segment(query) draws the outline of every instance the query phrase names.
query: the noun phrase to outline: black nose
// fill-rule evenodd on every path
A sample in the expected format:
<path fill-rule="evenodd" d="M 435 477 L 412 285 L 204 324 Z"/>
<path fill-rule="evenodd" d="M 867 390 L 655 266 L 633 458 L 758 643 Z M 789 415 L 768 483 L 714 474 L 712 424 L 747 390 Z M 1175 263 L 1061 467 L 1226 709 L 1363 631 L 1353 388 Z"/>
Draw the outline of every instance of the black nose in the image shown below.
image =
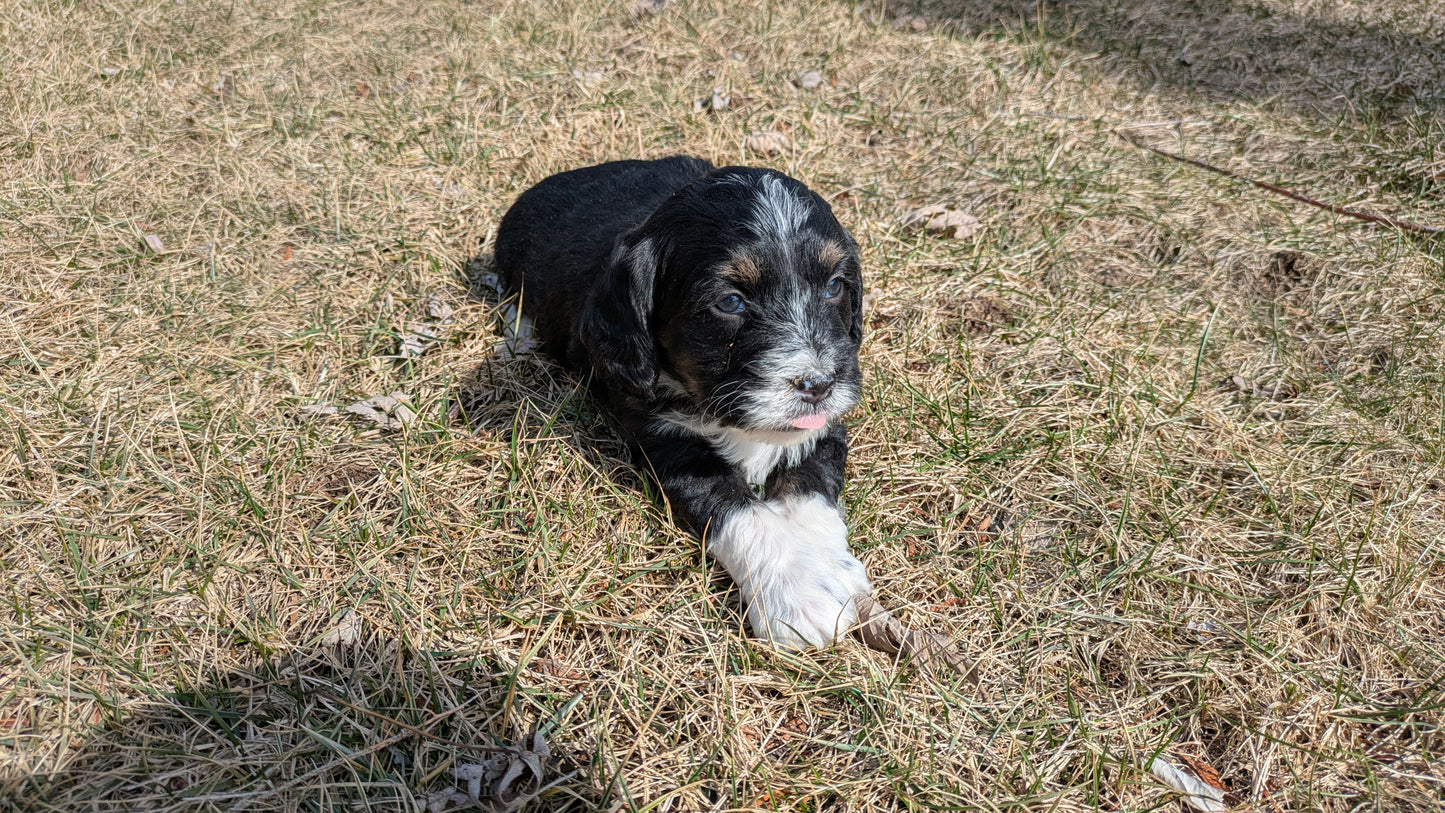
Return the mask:
<path fill-rule="evenodd" d="M 811 404 L 817 404 L 827 396 L 836 380 L 830 375 L 818 375 L 795 379 L 793 383 L 795 387 L 805 401 Z"/>

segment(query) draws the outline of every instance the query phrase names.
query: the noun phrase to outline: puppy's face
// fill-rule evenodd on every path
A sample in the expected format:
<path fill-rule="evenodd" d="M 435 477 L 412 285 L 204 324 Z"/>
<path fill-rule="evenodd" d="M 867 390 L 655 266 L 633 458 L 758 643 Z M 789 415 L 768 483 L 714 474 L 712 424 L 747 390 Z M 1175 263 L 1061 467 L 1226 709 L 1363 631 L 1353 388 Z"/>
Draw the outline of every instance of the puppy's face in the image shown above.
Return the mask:
<path fill-rule="evenodd" d="M 639 232 L 633 252 L 649 255 L 656 268 L 650 324 L 661 386 L 685 397 L 718 423 L 764 434 L 781 433 L 777 441 L 822 428 L 828 420 L 852 409 L 859 399 L 860 373 L 857 354 L 861 337 L 861 273 L 856 244 L 833 216 L 828 204 L 794 179 L 766 170 L 727 168 L 699 180 L 663 205 Z"/>

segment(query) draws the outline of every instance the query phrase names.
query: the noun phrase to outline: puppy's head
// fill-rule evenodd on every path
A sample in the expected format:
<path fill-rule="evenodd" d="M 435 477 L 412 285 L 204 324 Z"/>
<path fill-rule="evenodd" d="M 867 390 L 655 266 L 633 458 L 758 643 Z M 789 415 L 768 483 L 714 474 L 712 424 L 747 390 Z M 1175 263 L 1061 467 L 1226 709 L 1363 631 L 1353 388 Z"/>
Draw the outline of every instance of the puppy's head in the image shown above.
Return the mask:
<path fill-rule="evenodd" d="M 856 244 L 837 221 L 827 203 L 795 179 L 767 169 L 730 167 L 715 171 L 683 188 L 661 205 L 641 227 L 619 239 L 605 280 L 594 293 L 583 321 L 583 337 L 599 370 L 637 391 L 685 400 L 706 417 L 743 430 L 781 434 L 778 440 L 817 429 L 857 405 L 861 378 L 857 356 L 861 335 L 861 272 Z"/>

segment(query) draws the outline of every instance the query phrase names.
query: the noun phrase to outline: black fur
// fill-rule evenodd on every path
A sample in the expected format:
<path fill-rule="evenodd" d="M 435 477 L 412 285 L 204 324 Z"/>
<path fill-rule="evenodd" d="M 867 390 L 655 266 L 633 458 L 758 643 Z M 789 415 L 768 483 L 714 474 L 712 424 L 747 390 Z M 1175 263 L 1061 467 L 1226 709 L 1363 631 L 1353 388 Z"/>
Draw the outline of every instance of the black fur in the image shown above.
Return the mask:
<path fill-rule="evenodd" d="M 856 405 L 861 381 L 857 355 L 861 334 L 861 273 L 856 244 L 834 217 L 827 203 L 796 180 L 771 170 L 741 167 L 716 168 L 699 158 L 610 162 L 551 176 L 522 194 L 500 222 L 495 255 L 504 290 L 517 298 L 544 351 L 586 378 L 615 415 L 647 471 L 657 478 L 677 518 L 699 536 L 758 501 L 817 495 L 835 505 L 842 488 L 848 436 L 838 418 Z M 777 438 L 775 464 L 766 466 L 770 445 L 753 458 L 731 445 L 736 439 Z"/>

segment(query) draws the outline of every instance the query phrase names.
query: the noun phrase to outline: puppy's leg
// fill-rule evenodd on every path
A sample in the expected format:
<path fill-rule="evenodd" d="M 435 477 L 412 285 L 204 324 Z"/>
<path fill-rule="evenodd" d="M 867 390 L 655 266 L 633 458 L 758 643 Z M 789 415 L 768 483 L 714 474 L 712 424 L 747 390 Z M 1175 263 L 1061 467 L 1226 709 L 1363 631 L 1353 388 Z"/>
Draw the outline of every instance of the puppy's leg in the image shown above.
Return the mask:
<path fill-rule="evenodd" d="M 671 437 L 644 447 L 677 516 L 703 537 L 707 553 L 722 563 L 740 588 L 752 633 L 784 648 L 828 645 L 856 623 L 857 613 L 853 599 L 872 590 L 862 565 L 849 551 L 846 527 L 837 501 L 841 480 L 842 455 L 827 444 L 841 445 L 837 438 L 823 440 L 811 456 L 772 478 L 767 498 L 756 496 L 736 468 L 720 457 L 705 441 Z"/>
<path fill-rule="evenodd" d="M 749 623 L 754 633 L 783 647 L 796 648 L 828 644 L 855 624 L 858 616 L 853 597 L 872 591 L 863 566 L 849 551 L 845 525 L 838 505 L 819 493 L 790 495 L 776 500 L 760 500 L 745 508 L 720 517 L 718 526 L 707 535 L 706 549 L 725 566 L 742 591 Z"/>

